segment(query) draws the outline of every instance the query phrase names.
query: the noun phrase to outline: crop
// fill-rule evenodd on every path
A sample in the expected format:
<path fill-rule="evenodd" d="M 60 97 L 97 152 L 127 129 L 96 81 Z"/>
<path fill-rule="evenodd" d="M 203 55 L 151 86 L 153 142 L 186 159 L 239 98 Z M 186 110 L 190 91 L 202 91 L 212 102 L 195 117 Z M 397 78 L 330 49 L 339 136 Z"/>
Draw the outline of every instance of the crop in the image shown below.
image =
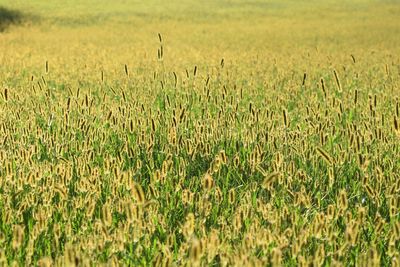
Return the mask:
<path fill-rule="evenodd" d="M 236 10 L 231 17 L 221 11 L 221 28 L 230 21 L 238 26 L 237 31 L 246 33 L 253 47 L 246 50 L 248 43 L 230 43 L 211 48 L 211 43 L 192 43 L 198 50 L 211 55 L 203 58 L 182 44 L 177 36 L 196 24 L 187 17 L 179 18 L 189 24 L 178 27 L 167 18 L 165 32 L 150 34 L 137 30 L 150 47 L 136 43 L 137 51 L 129 49 L 124 37 L 109 33 L 121 43 L 111 47 L 101 26 L 109 27 L 122 24 L 95 16 L 85 24 L 77 18 L 71 25 L 60 19 L 44 17 L 41 24 L 11 28 L 3 34 L 4 64 L 0 69 L 0 261 L 4 265 L 73 266 L 121 265 L 254 266 L 326 266 L 356 265 L 361 266 L 400 266 L 400 69 L 398 51 L 399 37 L 390 34 L 398 28 L 388 6 L 399 9 L 395 4 L 383 4 L 375 13 L 387 15 L 385 20 L 372 25 L 387 34 L 372 33 L 377 49 L 361 31 L 362 43 L 355 46 L 347 31 L 337 38 L 345 43 L 335 48 L 329 41 L 324 22 L 315 29 L 323 42 L 314 48 L 304 38 L 303 47 L 286 41 L 287 48 L 269 44 L 277 50 L 271 52 L 255 39 L 262 25 L 252 31 Z M 54 19 L 59 32 L 55 35 L 65 40 L 51 45 L 51 34 L 41 29 Z M 272 29 L 279 40 L 291 40 L 279 29 Z M 262 20 L 258 7 L 246 6 L 258 19 Z M 34 44 L 29 45 L 18 39 L 21 32 Z M 201 24 L 204 10 L 200 9 L 194 20 Z M 333 11 L 336 15 L 350 16 L 346 9 Z M 306 26 L 296 26 L 305 34 L 311 35 Z M 238 37 L 225 29 L 230 42 Z M 148 18 L 134 18 L 137 23 L 144 23 Z M 210 33 L 216 41 L 219 29 Z M 190 32 L 191 41 L 199 39 Z M 82 40 L 89 42 L 80 46 Z"/>

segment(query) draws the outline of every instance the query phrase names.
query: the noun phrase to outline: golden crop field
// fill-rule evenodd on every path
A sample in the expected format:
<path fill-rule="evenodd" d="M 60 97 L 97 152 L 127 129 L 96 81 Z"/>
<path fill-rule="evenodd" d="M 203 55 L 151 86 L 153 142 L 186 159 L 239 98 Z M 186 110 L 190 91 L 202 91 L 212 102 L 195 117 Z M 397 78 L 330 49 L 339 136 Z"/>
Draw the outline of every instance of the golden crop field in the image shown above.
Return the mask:
<path fill-rule="evenodd" d="M 400 2 L 387 0 L 318 1 L 270 0 L 208 0 L 86 1 L 0 0 L 0 266 L 400 266 Z"/>

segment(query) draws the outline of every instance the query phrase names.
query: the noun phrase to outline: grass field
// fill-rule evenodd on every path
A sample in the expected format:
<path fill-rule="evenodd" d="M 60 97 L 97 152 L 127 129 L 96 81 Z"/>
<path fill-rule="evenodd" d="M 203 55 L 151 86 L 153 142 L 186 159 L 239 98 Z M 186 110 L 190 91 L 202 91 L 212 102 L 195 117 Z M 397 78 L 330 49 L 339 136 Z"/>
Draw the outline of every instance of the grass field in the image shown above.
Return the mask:
<path fill-rule="evenodd" d="M 27 266 L 302 266 L 400 266 L 400 2 L 364 0 L 344 1 L 260 1 L 228 0 L 202 1 L 182 0 L 158 1 L 88 0 L 84 1 L 0 0 L 0 265 Z"/>

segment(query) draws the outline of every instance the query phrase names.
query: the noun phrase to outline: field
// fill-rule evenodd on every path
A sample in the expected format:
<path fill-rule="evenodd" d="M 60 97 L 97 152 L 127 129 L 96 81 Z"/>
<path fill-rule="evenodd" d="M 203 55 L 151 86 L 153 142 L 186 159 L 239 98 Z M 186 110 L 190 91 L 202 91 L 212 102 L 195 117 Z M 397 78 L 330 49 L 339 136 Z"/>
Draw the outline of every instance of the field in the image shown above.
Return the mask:
<path fill-rule="evenodd" d="M 0 0 L 0 266 L 325 266 L 400 266 L 400 2 L 387 0 L 319 1 L 270 0 L 160 1 L 88 0 L 84 1 Z"/>

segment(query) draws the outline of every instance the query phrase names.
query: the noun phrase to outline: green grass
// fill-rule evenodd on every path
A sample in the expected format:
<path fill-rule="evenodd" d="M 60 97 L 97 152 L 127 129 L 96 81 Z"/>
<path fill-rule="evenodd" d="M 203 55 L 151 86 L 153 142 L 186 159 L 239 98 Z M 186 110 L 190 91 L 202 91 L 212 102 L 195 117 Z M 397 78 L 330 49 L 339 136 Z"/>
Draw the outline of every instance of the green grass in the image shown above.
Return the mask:
<path fill-rule="evenodd" d="M 21 23 L 7 23 L 0 35 L 0 253 L 0 261 L 8 265 L 76 265 L 91 266 L 119 264 L 148 266 L 158 263 L 182 265 L 227 265 L 295 266 L 303 264 L 330 265 L 394 265 L 400 260 L 399 163 L 399 89 L 400 6 L 394 1 L 168 1 L 4 1 L 0 4 L 8 14 L 21 14 Z M 212 176 L 212 186 L 205 188 L 206 172 Z M 339 197 L 344 191 L 347 204 L 346 208 Z M 337 84 L 334 71 L 338 73 L 341 89 Z M 163 57 L 158 56 L 162 45 Z M 285 126 L 283 109 L 287 115 Z"/>

